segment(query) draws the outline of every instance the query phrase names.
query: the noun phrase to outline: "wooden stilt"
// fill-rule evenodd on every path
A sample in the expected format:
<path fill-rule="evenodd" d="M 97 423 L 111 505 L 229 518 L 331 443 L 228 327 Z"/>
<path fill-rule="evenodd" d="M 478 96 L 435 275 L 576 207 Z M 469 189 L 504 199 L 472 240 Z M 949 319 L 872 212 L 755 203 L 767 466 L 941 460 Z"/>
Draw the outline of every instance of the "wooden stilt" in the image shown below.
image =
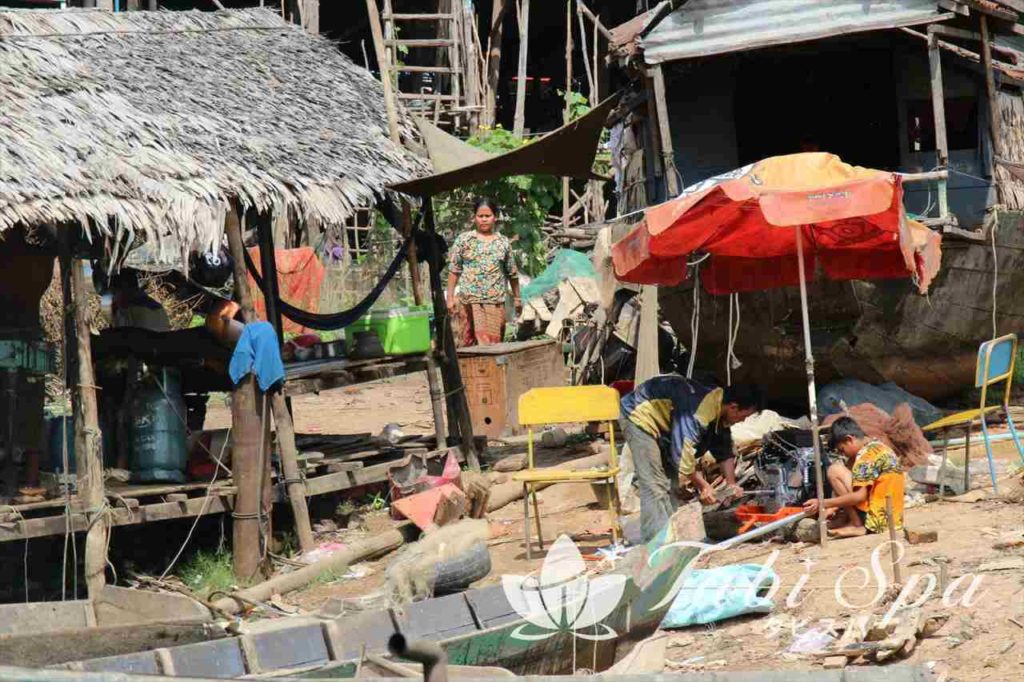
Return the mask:
<path fill-rule="evenodd" d="M 257 400 L 255 379 L 250 373 L 233 389 L 231 401 L 232 423 L 232 475 L 238 491 L 233 512 L 233 567 L 237 580 L 247 580 L 254 578 L 260 570 L 260 525 L 263 475 L 260 466 L 260 423 L 257 413 Z M 248 287 L 240 213 L 237 206 L 228 211 L 225 227 L 235 275 L 235 297 L 241 307 L 245 323 L 253 321 L 255 316 L 252 298 Z"/>
<path fill-rule="evenodd" d="M 470 468 L 474 471 L 480 471 L 478 454 L 474 440 L 472 423 L 460 370 L 456 348 L 447 307 L 444 299 L 441 277 L 442 266 L 440 256 L 432 241 L 432 246 L 428 261 L 433 306 L 440 349 L 438 358 L 447 402 L 449 429 L 453 436 L 460 438 L 465 456 Z M 432 203 L 431 198 L 424 198 L 423 206 L 425 227 L 431 238 L 436 235 Z"/>
<path fill-rule="evenodd" d="M 369 17 L 369 23 L 384 92 L 385 105 L 391 139 L 400 139 L 397 116 L 394 101 L 393 86 L 390 69 L 385 50 L 383 31 L 380 21 L 379 8 L 375 0 L 365 0 Z"/>
<path fill-rule="evenodd" d="M 653 68 L 652 78 L 654 86 L 654 91 L 659 137 L 666 183 L 666 187 L 669 197 L 676 197 L 681 190 L 679 173 L 676 168 L 666 96 L 664 76 L 662 67 L 659 63 Z"/>
<path fill-rule="evenodd" d="M 517 83 L 514 122 L 513 133 L 515 137 L 522 138 L 525 130 L 525 107 L 529 37 L 529 26 L 530 0 L 518 0 L 519 4 L 518 22 L 519 26 L 519 37 L 520 41 L 517 71 Z"/>
<path fill-rule="evenodd" d="M 488 52 L 486 62 L 487 76 L 486 83 L 487 89 L 485 94 L 483 123 L 484 127 L 493 128 L 496 122 L 497 98 L 497 90 L 500 83 L 503 29 L 505 15 L 507 8 L 508 0 L 493 0 L 491 27 L 488 40 Z"/>
<path fill-rule="evenodd" d="M 85 575 L 89 598 L 97 598 L 104 587 L 109 535 L 109 518 L 105 502 L 104 477 L 95 379 L 91 355 L 91 344 L 86 302 L 87 294 L 83 265 L 72 254 L 74 240 L 70 230 L 79 231 L 77 226 L 64 228 L 61 232 L 61 271 L 66 285 L 64 289 L 65 314 L 74 317 L 74 348 L 65 347 L 65 356 L 75 355 L 76 373 L 67 375 L 74 382 L 72 392 L 73 398 L 76 463 L 78 495 L 90 524 L 86 534 Z"/>
<path fill-rule="evenodd" d="M 571 118 L 571 106 L 573 91 L 572 87 L 573 73 L 573 59 L 572 0 L 566 0 L 566 74 L 565 101 L 563 117 L 563 123 L 569 123 Z M 563 216 L 563 228 L 568 228 L 571 222 L 570 203 L 571 205 L 570 182 L 569 177 L 562 177 Z"/>
<path fill-rule="evenodd" d="M 293 420 L 285 398 L 281 392 L 275 392 L 267 396 L 270 402 L 270 411 L 259 410 L 269 424 L 269 411 L 273 412 L 273 418 L 276 429 L 276 436 L 285 484 L 294 518 L 300 549 L 310 551 L 316 547 L 307 505 L 306 488 L 298 467 L 298 457 Z M 275 246 L 270 222 L 261 216 L 258 223 L 258 232 L 264 296 L 268 320 L 274 325 L 279 341 L 283 343 L 283 322 L 278 308 L 279 288 Z M 264 498 L 271 488 L 269 483 L 263 486 Z M 264 508 L 269 508 L 270 501 L 263 499 Z M 264 477 L 270 467 L 264 466 Z"/>

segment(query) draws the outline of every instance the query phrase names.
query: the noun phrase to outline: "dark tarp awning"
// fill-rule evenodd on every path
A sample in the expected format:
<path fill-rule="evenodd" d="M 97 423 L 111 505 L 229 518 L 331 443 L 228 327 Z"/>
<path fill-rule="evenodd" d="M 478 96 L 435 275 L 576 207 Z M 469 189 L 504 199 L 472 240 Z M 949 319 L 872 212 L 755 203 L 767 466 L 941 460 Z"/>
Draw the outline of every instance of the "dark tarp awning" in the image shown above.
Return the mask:
<path fill-rule="evenodd" d="M 520 148 L 504 154 L 481 160 L 478 154 L 470 163 L 426 177 L 393 185 L 389 189 L 416 196 L 428 196 L 461 187 L 509 176 L 533 174 L 545 174 L 562 177 L 593 178 L 592 168 L 605 122 L 618 100 L 618 94 L 610 97 L 582 117 Z M 451 140 L 443 141 L 433 134 L 424 139 L 432 159 L 439 156 L 435 168 L 451 168 L 452 164 L 443 159 L 450 158 L 453 147 Z"/>

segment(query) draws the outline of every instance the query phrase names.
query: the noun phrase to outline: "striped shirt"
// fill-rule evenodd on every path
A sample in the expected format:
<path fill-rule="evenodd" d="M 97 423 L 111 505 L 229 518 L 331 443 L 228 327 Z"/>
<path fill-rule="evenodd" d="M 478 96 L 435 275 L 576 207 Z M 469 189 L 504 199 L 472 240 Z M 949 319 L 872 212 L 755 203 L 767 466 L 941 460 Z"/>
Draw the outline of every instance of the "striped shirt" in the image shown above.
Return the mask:
<path fill-rule="evenodd" d="M 623 416 L 656 439 L 670 434 L 671 446 L 671 458 L 681 474 L 690 475 L 695 471 L 697 448 L 709 429 L 718 422 L 722 406 L 723 392 L 722 388 L 710 388 L 677 375 L 661 375 L 653 378 L 641 384 L 620 402 Z"/>

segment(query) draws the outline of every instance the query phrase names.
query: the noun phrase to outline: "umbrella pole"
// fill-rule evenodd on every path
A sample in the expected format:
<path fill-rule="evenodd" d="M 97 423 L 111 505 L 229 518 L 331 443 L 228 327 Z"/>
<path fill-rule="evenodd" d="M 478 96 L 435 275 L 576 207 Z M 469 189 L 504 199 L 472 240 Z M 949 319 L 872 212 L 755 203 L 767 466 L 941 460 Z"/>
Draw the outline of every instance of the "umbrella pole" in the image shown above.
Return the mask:
<path fill-rule="evenodd" d="M 819 542 L 824 545 L 827 537 L 823 482 L 824 476 L 819 430 L 813 354 L 811 343 L 807 290 L 803 244 L 802 226 L 796 226 L 796 235 L 802 320 L 804 339 L 808 394 L 813 441 L 813 456 L 816 475 L 816 492 L 818 503 Z"/>

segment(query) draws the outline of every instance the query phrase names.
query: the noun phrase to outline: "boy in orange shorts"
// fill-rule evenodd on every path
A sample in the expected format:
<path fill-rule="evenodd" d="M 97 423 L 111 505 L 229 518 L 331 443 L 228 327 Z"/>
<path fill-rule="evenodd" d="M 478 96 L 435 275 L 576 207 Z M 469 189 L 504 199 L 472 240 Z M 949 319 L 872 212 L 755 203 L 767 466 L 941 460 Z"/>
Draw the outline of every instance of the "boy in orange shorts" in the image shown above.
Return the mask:
<path fill-rule="evenodd" d="M 826 509 L 843 509 L 846 513 L 845 523 L 829 530 L 829 534 L 836 537 L 851 537 L 887 531 L 886 499 L 891 496 L 893 519 L 897 531 L 902 529 L 905 479 L 898 457 L 889 447 L 877 440 L 870 440 L 853 418 L 841 417 L 832 424 L 829 448 L 843 455 L 846 462 L 853 462 L 849 469 L 842 460 L 829 466 L 827 474 L 835 495 L 824 502 Z M 817 500 L 813 499 L 804 503 L 804 509 L 814 515 L 818 510 Z"/>

